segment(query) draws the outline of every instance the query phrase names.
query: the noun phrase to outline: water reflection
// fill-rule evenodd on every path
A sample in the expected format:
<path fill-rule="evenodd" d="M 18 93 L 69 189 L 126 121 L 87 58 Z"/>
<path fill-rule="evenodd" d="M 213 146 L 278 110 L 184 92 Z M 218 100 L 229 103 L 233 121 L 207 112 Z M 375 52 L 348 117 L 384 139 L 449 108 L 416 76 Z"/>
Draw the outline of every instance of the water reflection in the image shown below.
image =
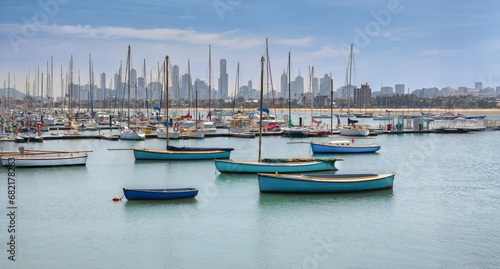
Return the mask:
<path fill-rule="evenodd" d="M 327 204 L 333 203 L 335 204 L 351 202 L 361 203 L 372 202 L 392 202 L 393 198 L 393 192 L 392 188 L 387 190 L 378 190 L 358 192 L 332 193 L 316 193 L 312 194 L 304 193 L 305 194 L 297 193 L 260 193 L 259 198 L 259 208 L 264 209 L 267 207 L 278 206 L 280 207 L 284 205 L 288 206 L 299 205 L 305 206 Z"/>

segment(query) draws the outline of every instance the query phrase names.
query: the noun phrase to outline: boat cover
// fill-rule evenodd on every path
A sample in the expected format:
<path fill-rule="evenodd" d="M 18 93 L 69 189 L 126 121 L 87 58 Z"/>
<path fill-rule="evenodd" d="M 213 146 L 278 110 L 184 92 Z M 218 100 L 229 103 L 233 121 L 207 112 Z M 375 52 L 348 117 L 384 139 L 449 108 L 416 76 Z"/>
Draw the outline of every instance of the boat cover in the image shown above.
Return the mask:
<path fill-rule="evenodd" d="M 167 150 L 178 151 L 231 151 L 235 149 L 233 148 L 210 148 L 202 147 L 204 148 L 192 147 L 180 147 L 170 146 L 171 145 L 167 146 Z"/>

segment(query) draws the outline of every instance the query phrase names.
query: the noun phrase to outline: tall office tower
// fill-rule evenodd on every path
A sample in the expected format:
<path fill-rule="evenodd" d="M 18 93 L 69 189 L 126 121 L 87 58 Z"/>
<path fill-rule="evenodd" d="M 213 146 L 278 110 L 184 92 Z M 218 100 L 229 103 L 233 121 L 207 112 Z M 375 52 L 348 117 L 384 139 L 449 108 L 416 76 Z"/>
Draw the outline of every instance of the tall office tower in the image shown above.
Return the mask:
<path fill-rule="evenodd" d="M 320 95 L 325 96 L 330 96 L 331 86 L 331 77 L 327 74 L 325 74 L 323 78 L 320 79 Z"/>
<path fill-rule="evenodd" d="M 221 98 L 223 99 L 228 98 L 228 75 L 226 71 L 226 59 L 221 59 L 220 62 L 220 77 L 218 81 L 218 85 L 219 93 L 223 96 L 218 96 L 214 98 L 218 99 Z"/>
<path fill-rule="evenodd" d="M 174 94 L 173 98 L 179 98 L 179 78 L 180 80 L 179 73 L 179 67 L 178 65 L 174 65 L 172 69 L 172 74 L 173 96 Z"/>
<path fill-rule="evenodd" d="M 106 91 L 106 74 L 104 72 L 100 74 L 100 84 L 101 90 L 102 95 L 97 97 L 97 99 L 104 98 L 106 97 L 104 95 Z"/>
<path fill-rule="evenodd" d="M 313 84 L 312 89 L 313 87 L 313 92 L 315 96 L 319 94 L 319 79 L 317 78 L 313 78 Z"/>
<path fill-rule="evenodd" d="M 292 90 L 292 98 L 295 99 L 301 99 L 303 94 L 304 94 L 304 81 L 303 77 L 300 76 L 300 74 L 299 72 L 299 76 L 297 76 L 294 82 L 294 86 Z"/>
<path fill-rule="evenodd" d="M 287 94 L 288 88 L 288 77 L 285 70 L 284 69 L 282 76 L 281 74 L 281 79 L 280 81 L 281 85 L 280 89 L 281 88 L 280 96 L 283 96 L 286 92 Z"/>
<path fill-rule="evenodd" d="M 117 94 L 119 93 L 121 89 L 120 90 L 121 85 L 122 81 L 121 83 L 121 78 L 119 74 L 117 72 L 114 76 L 114 90 L 116 91 L 115 95 L 119 95 Z"/>
<path fill-rule="evenodd" d="M 404 84 L 396 84 L 395 86 L 395 90 L 396 94 L 404 95 L 402 94 L 404 94 L 405 86 Z"/>
<path fill-rule="evenodd" d="M 145 87 L 145 83 L 144 77 L 139 77 L 137 80 L 137 85 L 138 99 L 146 99 Z"/>
<path fill-rule="evenodd" d="M 179 96 L 182 99 L 188 100 L 192 100 L 192 96 L 193 97 L 191 90 L 192 92 L 191 78 L 189 74 L 183 74 L 181 78 L 181 86 Z"/>

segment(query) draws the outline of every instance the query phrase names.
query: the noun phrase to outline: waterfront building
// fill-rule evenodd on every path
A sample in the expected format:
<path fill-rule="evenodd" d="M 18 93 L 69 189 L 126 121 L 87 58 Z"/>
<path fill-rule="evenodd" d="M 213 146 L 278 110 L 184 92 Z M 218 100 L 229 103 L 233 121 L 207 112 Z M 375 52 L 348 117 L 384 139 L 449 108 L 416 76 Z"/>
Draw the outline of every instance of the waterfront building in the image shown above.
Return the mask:
<path fill-rule="evenodd" d="M 370 106 L 371 100 L 371 90 L 370 86 L 366 83 L 361 85 L 361 88 L 355 88 L 354 91 L 354 107 Z"/>

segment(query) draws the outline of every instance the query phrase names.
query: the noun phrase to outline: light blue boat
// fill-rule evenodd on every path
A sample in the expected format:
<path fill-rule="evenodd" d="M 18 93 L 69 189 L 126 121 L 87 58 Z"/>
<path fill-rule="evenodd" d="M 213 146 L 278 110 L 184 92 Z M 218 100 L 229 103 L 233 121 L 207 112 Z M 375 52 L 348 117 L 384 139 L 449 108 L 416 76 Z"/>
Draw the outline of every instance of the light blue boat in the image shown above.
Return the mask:
<path fill-rule="evenodd" d="M 215 165 L 218 171 L 222 173 L 295 173 L 304 172 L 327 171 L 335 171 L 339 170 L 335 166 L 335 162 L 340 159 L 331 158 L 327 159 L 320 159 L 310 158 L 308 159 L 301 159 L 288 161 L 288 159 L 264 159 L 264 161 L 250 161 L 246 162 L 244 161 L 222 160 L 215 160 Z"/>
<path fill-rule="evenodd" d="M 258 173 L 258 179 L 260 192 L 297 193 L 317 193 L 340 192 L 350 192 L 387 189 L 392 189 L 395 174 L 355 174 L 333 175 L 290 175 L 272 174 Z"/>
<path fill-rule="evenodd" d="M 381 146 L 376 144 L 368 145 L 355 145 L 350 142 L 352 141 L 344 140 L 333 141 L 322 142 L 324 143 L 311 142 L 311 146 L 312 152 L 316 154 L 321 153 L 371 153 L 380 150 Z"/>
<path fill-rule="evenodd" d="M 169 146 L 167 150 L 138 149 L 133 149 L 134 153 L 135 160 L 194 160 L 217 159 L 228 159 L 233 148 L 181 148 Z"/>

